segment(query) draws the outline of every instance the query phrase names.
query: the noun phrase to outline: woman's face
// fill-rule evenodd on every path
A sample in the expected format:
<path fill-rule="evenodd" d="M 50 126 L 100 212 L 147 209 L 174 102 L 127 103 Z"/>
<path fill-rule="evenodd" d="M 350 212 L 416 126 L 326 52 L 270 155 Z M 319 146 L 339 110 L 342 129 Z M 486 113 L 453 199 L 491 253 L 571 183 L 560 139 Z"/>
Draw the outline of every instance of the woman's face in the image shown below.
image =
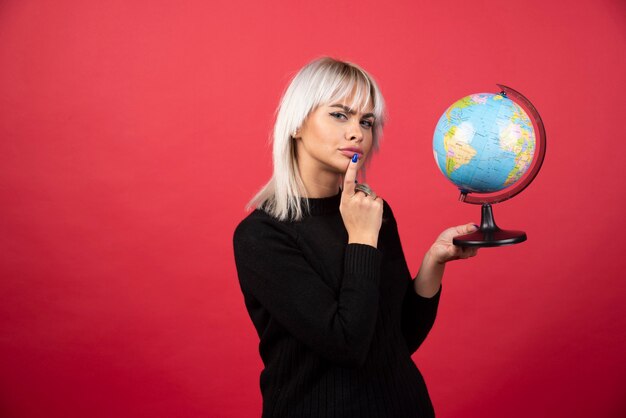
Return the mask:
<path fill-rule="evenodd" d="M 301 168 L 305 167 L 309 170 L 320 170 L 343 174 L 346 170 L 350 160 L 355 153 L 359 154 L 359 166 L 361 166 L 369 154 L 373 143 L 373 127 L 375 120 L 371 107 L 359 113 L 347 106 L 352 101 L 348 98 L 343 100 L 322 105 L 309 114 L 296 136 L 296 146 L 298 163 Z"/>

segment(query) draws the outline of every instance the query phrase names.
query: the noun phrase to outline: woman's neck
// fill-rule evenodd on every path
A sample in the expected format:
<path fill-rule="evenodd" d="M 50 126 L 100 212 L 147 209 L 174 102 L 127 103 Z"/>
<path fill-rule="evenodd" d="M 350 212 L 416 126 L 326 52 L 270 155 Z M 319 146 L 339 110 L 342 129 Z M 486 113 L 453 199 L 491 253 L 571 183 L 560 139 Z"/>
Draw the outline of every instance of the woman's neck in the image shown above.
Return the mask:
<path fill-rule="evenodd" d="M 340 187 L 342 177 L 341 174 L 325 170 L 321 170 L 317 167 L 304 163 L 299 166 L 300 176 L 306 188 L 306 198 L 321 198 L 334 196 L 338 194 Z"/>

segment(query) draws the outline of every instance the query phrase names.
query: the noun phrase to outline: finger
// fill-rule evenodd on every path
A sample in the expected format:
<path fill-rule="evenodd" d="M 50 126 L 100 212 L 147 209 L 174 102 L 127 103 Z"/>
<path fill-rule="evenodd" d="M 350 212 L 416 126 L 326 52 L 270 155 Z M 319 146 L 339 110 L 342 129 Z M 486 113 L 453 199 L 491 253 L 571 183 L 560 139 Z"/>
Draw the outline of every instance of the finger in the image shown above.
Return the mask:
<path fill-rule="evenodd" d="M 355 192 L 355 184 L 357 173 L 358 158 L 358 154 L 356 154 L 351 160 L 344 176 L 344 181 L 343 194 L 349 195 L 353 195 Z"/>
<path fill-rule="evenodd" d="M 459 254 L 459 257 L 462 259 L 466 259 L 470 257 L 471 255 L 471 253 L 468 248 L 463 247 L 463 248 Z"/>
<path fill-rule="evenodd" d="M 464 225 L 460 225 L 456 227 L 458 233 L 461 234 L 466 234 L 474 232 L 480 228 L 475 224 L 473 223 L 469 223 Z"/>

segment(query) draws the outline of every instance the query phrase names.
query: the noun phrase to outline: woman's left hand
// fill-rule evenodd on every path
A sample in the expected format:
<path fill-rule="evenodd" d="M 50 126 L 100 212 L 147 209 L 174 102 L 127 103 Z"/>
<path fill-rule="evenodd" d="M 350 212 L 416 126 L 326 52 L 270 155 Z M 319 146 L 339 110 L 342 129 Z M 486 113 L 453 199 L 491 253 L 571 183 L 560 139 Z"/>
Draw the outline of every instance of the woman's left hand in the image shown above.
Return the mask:
<path fill-rule="evenodd" d="M 441 233 L 429 250 L 430 254 L 434 261 L 440 264 L 444 264 L 449 261 L 460 259 L 465 259 L 470 257 L 474 257 L 477 253 L 478 249 L 477 247 L 463 247 L 455 246 L 452 242 L 453 238 L 457 236 L 467 234 L 476 231 L 478 228 L 472 223 L 461 225 L 449 228 Z"/>

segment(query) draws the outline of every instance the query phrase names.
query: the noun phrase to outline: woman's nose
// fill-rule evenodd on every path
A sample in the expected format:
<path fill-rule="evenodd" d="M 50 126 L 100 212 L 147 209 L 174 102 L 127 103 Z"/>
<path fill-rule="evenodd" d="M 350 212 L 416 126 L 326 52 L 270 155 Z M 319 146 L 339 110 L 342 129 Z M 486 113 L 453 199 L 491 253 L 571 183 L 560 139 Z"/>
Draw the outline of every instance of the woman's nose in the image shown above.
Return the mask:
<path fill-rule="evenodd" d="M 348 140 L 354 140 L 361 141 L 363 138 L 363 132 L 362 132 L 360 124 L 358 120 L 350 122 L 347 127 L 346 136 Z"/>

